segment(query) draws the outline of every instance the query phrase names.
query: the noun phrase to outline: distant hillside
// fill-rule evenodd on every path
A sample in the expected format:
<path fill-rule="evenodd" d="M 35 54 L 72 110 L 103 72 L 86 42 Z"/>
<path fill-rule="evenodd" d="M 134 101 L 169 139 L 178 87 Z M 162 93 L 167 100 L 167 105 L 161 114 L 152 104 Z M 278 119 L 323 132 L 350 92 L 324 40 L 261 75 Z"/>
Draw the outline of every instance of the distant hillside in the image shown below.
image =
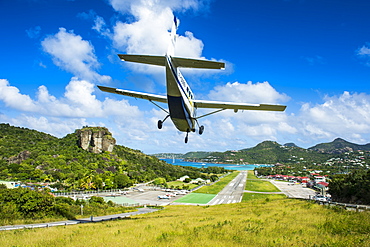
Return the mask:
<path fill-rule="evenodd" d="M 289 147 L 299 147 L 294 143 L 287 143 L 282 146 Z"/>
<path fill-rule="evenodd" d="M 348 142 L 340 138 L 338 138 L 333 141 L 328 143 L 326 143 L 318 144 L 308 149 L 310 150 L 322 153 L 337 154 L 339 154 L 350 151 L 370 151 L 370 142 L 369 144 L 361 145 Z"/>
<path fill-rule="evenodd" d="M 243 149 L 238 151 L 212 152 L 191 152 L 181 155 L 177 154 L 177 158 L 182 158 L 188 160 L 203 162 L 237 163 L 264 164 L 287 163 L 294 163 L 302 161 L 316 163 L 321 163 L 329 159 L 334 155 L 339 155 L 349 151 L 370 151 L 370 144 L 362 145 L 351 143 L 337 137 L 333 142 L 318 144 L 317 145 L 307 149 L 301 148 L 293 143 L 288 143 L 281 145 L 272 141 L 265 141 L 258 144 L 255 147 Z"/>
<path fill-rule="evenodd" d="M 332 157 L 328 154 L 324 154 L 311 150 L 300 148 L 293 144 L 289 144 L 281 145 L 276 142 L 270 141 L 265 141 L 260 143 L 254 147 L 245 149 L 221 152 L 189 152 L 183 155 L 181 158 L 191 161 L 205 162 L 222 163 L 249 164 L 265 164 L 288 163 L 306 162 L 317 163 L 323 162 Z"/>
<path fill-rule="evenodd" d="M 115 142 L 108 129 L 97 127 L 90 127 L 78 130 L 61 138 L 54 137 L 50 135 L 30 129 L 10 126 L 9 124 L 0 124 L 0 180 L 28 181 L 57 183 L 56 187 L 69 189 L 122 188 L 140 182 L 146 182 L 162 176 L 168 181 L 174 180 L 184 175 L 196 178 L 201 176 L 200 170 L 185 167 L 173 166 L 152 156 L 145 155 L 140 151 L 114 144 Z M 104 150 L 113 150 L 111 152 Z"/>
<path fill-rule="evenodd" d="M 210 155 L 213 152 L 196 151 L 198 152 L 189 152 L 183 155 L 183 158 L 192 159 L 199 159 L 204 158 Z"/>

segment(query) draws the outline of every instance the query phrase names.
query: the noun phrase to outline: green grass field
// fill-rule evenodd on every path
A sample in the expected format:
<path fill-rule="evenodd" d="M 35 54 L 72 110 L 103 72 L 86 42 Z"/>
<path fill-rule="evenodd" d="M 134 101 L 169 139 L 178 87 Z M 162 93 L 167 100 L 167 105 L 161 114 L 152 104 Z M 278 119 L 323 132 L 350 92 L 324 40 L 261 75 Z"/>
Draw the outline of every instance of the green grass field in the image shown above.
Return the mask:
<path fill-rule="evenodd" d="M 286 195 L 282 194 L 268 194 L 250 193 L 244 193 L 243 195 L 242 202 L 247 202 L 253 200 L 257 200 L 264 199 L 268 201 L 268 200 L 281 199 L 286 198 Z"/>
<path fill-rule="evenodd" d="M 190 187 L 188 188 L 189 190 L 194 188 L 198 186 L 198 184 L 184 183 L 186 182 L 176 181 L 170 181 L 172 182 L 167 182 L 167 186 L 170 187 L 179 188 L 183 188 L 184 185 Z"/>
<path fill-rule="evenodd" d="M 240 173 L 238 172 L 234 172 L 230 174 L 220 179 L 221 180 L 211 185 L 207 185 L 200 188 L 201 189 L 196 190 L 197 193 L 213 194 L 217 194 L 231 181 Z"/>
<path fill-rule="evenodd" d="M 176 200 L 175 201 L 175 202 L 184 203 L 191 203 L 202 204 L 206 204 L 213 199 L 216 195 L 217 194 L 213 194 L 195 193 L 190 193 Z"/>
<path fill-rule="evenodd" d="M 248 179 L 259 179 L 254 175 L 254 171 L 253 170 L 249 170 L 248 173 Z"/>
<path fill-rule="evenodd" d="M 253 191 L 258 192 L 279 192 L 280 190 L 273 185 L 273 184 L 268 181 L 261 180 L 254 176 L 253 171 L 248 171 L 247 183 L 246 184 L 245 190 Z"/>
<path fill-rule="evenodd" d="M 163 210 L 148 214 L 136 216 L 125 220 L 37 229 L 30 229 L 0 232 L 0 243 L 1 247 L 20 246 L 108 246 L 128 246 L 132 247 L 141 246 L 200 246 L 204 247 L 213 246 L 326 246 L 347 247 L 370 246 L 370 212 L 349 212 L 334 208 L 329 208 L 309 202 L 291 199 L 278 199 L 270 200 L 260 199 L 242 203 L 211 206 L 168 206 Z"/>

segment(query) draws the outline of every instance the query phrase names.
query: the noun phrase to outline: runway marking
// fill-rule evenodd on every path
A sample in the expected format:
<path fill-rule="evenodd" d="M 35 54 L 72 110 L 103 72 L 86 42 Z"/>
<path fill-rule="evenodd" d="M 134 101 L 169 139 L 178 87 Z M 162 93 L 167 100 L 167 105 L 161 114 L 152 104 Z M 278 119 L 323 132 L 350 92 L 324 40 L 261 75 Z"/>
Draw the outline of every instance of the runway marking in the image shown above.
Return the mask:
<path fill-rule="evenodd" d="M 230 187 L 234 185 L 236 183 L 230 183 L 229 185 Z"/>

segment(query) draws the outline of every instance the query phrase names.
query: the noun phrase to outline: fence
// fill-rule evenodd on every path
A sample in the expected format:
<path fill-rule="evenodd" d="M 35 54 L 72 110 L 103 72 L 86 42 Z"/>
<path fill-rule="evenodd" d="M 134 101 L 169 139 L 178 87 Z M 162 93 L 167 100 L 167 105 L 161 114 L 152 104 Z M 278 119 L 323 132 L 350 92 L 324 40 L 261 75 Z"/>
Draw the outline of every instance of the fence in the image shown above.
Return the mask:
<path fill-rule="evenodd" d="M 320 205 L 332 206 L 336 206 L 341 207 L 346 210 L 354 210 L 357 212 L 362 211 L 366 211 L 370 210 L 370 206 L 368 205 L 364 205 L 352 204 L 335 202 L 327 201 L 321 201 L 312 199 L 302 198 L 295 198 L 298 199 L 312 201 Z"/>
<path fill-rule="evenodd" d="M 76 196 L 91 195 L 91 196 L 95 195 L 106 194 L 110 194 L 114 193 L 121 194 L 125 192 L 125 191 L 118 189 L 109 189 L 111 190 L 106 190 L 88 191 L 83 191 L 65 192 L 51 192 L 56 196 Z"/>

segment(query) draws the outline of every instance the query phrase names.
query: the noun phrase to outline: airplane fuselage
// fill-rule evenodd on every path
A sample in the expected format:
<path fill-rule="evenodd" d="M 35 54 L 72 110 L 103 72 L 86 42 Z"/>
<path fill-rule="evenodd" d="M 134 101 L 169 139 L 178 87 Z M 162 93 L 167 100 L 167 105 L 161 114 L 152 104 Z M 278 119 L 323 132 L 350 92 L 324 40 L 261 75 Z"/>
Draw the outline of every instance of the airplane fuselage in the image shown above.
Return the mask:
<path fill-rule="evenodd" d="M 192 101 L 194 96 L 189 86 L 179 70 L 173 62 L 171 56 L 166 55 L 166 80 L 168 104 L 169 108 L 170 114 L 171 119 L 178 130 L 185 132 L 195 131 L 195 120 L 194 122 L 195 109 Z"/>

